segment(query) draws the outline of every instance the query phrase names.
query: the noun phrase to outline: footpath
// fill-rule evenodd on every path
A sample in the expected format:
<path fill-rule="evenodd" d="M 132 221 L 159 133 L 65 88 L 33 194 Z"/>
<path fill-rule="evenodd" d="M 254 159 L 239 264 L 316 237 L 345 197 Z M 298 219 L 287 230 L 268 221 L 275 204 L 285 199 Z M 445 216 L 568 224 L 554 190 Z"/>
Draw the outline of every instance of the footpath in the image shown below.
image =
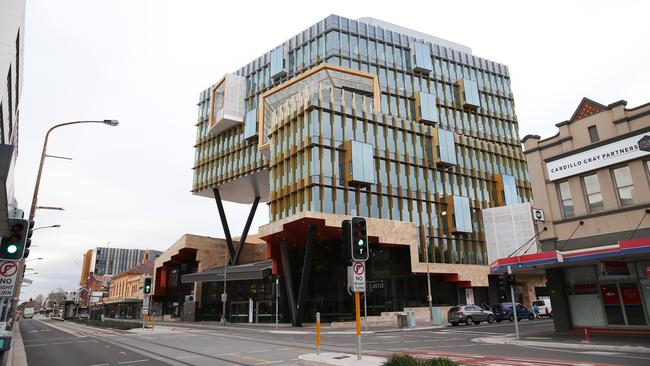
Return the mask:
<path fill-rule="evenodd" d="M 650 332 L 642 332 L 609 330 L 607 331 L 592 331 L 588 332 L 588 341 L 585 341 L 584 333 L 578 331 L 562 333 L 556 332 L 542 332 L 523 335 L 518 339 L 512 334 L 501 336 L 478 337 L 473 339 L 474 342 L 492 344 L 507 344 L 519 346 L 545 347 L 550 348 L 558 348 L 570 350 L 581 350 L 611 352 L 629 352 L 646 354 L 650 354 Z"/>

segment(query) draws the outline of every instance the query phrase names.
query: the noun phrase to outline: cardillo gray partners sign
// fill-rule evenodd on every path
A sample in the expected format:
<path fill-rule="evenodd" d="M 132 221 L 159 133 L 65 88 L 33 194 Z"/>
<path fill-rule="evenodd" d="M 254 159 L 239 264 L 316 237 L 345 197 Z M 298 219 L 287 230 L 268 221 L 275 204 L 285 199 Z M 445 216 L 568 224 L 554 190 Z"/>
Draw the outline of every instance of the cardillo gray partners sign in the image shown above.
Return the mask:
<path fill-rule="evenodd" d="M 555 160 L 546 162 L 548 177 L 552 181 L 594 170 L 604 167 L 638 158 L 643 156 L 650 155 L 650 133 L 646 132 L 585 151 Z"/>

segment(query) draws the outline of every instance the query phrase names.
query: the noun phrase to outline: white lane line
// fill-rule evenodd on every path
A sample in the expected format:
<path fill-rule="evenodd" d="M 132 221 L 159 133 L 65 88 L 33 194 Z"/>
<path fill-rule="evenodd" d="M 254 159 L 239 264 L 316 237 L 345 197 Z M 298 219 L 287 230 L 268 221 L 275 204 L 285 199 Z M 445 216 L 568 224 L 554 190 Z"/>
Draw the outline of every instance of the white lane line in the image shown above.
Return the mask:
<path fill-rule="evenodd" d="M 255 351 L 245 352 L 247 354 L 253 354 L 260 353 L 269 352 L 272 350 L 259 350 Z"/>
<path fill-rule="evenodd" d="M 622 353 L 616 352 L 597 351 L 587 351 L 583 352 L 579 352 L 583 354 L 599 355 L 603 355 L 610 356 L 615 355 L 619 355 Z"/>
<path fill-rule="evenodd" d="M 87 365 L 90 366 L 107 366 L 111 364 L 107 363 L 103 363 L 101 364 L 97 364 Z"/>
<path fill-rule="evenodd" d="M 47 345 L 43 343 L 39 343 L 41 344 L 34 344 L 24 345 L 24 348 L 31 347 L 42 346 Z"/>
<path fill-rule="evenodd" d="M 142 359 L 138 360 L 126 361 L 118 362 L 118 364 L 128 364 L 137 363 L 146 362 L 150 360 L 148 359 Z"/>
<path fill-rule="evenodd" d="M 189 355 L 187 356 L 180 356 L 174 357 L 178 359 L 182 359 L 199 358 L 203 356 L 198 355 Z"/>

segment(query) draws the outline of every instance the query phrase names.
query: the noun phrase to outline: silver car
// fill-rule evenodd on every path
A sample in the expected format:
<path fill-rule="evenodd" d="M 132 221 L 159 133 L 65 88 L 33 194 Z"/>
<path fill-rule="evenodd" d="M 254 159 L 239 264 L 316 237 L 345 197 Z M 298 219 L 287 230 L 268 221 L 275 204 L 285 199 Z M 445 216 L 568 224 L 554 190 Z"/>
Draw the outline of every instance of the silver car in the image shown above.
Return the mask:
<path fill-rule="evenodd" d="M 456 326 L 460 323 L 464 323 L 468 325 L 474 324 L 477 325 L 485 321 L 491 324 L 495 321 L 492 311 L 482 309 L 482 308 L 476 305 L 459 305 L 451 308 L 448 313 L 448 321 L 452 326 Z"/>

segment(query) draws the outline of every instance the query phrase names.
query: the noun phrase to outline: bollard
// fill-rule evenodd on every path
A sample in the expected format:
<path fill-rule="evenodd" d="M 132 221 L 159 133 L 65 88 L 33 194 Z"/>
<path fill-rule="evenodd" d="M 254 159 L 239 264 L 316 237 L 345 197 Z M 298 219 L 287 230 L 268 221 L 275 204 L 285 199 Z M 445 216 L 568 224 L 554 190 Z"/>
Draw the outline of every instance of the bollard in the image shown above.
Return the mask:
<path fill-rule="evenodd" d="M 155 315 L 154 315 L 151 320 L 152 320 L 152 324 L 151 326 L 152 332 L 154 331 L 155 321 Z"/>
<path fill-rule="evenodd" d="M 590 338 L 588 328 L 585 327 L 584 330 L 584 334 L 582 343 L 589 344 L 590 342 Z"/>
<path fill-rule="evenodd" d="M 318 311 L 316 314 L 316 341 L 317 351 L 317 355 L 320 355 L 321 334 L 321 329 L 320 314 Z"/>

